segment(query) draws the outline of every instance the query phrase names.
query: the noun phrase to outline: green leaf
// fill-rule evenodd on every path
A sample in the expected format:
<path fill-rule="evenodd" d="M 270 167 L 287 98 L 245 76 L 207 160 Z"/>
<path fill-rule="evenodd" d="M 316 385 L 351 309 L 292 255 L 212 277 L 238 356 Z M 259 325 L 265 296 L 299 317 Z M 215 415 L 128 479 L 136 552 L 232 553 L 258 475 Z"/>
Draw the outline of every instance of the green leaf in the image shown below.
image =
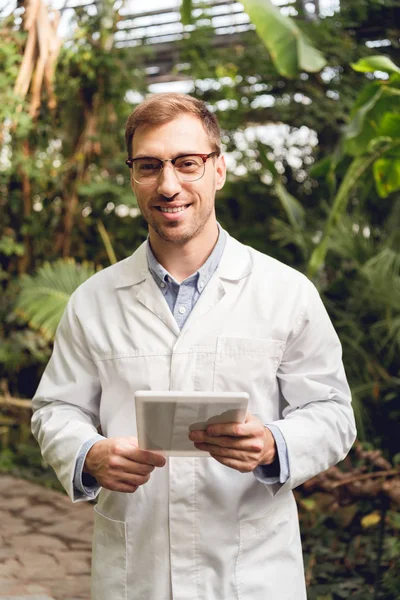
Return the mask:
<path fill-rule="evenodd" d="M 325 228 L 322 240 L 312 253 L 308 266 L 308 277 L 313 278 L 324 262 L 329 246 L 329 240 L 338 222 L 346 210 L 350 197 L 350 192 L 373 163 L 380 158 L 389 150 L 398 144 L 380 145 L 375 152 L 354 158 L 348 169 L 335 197 Z"/>
<path fill-rule="evenodd" d="M 388 57 L 384 55 L 376 55 L 364 58 L 359 60 L 355 63 L 350 64 L 353 69 L 358 72 L 367 72 L 382 71 L 388 73 L 400 73 L 400 68 Z"/>
<path fill-rule="evenodd" d="M 274 185 L 276 192 L 281 204 L 285 211 L 289 221 L 294 228 L 298 230 L 302 229 L 304 225 L 305 210 L 299 201 L 289 193 L 283 185 L 279 181 L 275 181 Z"/>
<path fill-rule="evenodd" d="M 330 170 L 331 166 L 332 158 L 329 156 L 327 156 L 315 163 L 311 168 L 309 172 L 310 176 L 314 178 L 321 178 L 327 176 Z"/>
<path fill-rule="evenodd" d="M 12 237 L 8 236 L 3 236 L 0 240 L 0 253 L 6 256 L 10 256 L 14 255 L 19 256 L 23 256 L 25 250 L 23 244 L 17 243 Z"/>
<path fill-rule="evenodd" d="M 255 26 L 257 33 L 267 48 L 275 67 L 280 74 L 288 78 L 294 78 L 300 70 L 311 72 L 320 71 L 326 64 L 324 57 L 318 50 L 314 48 L 308 39 L 301 31 L 293 20 L 288 17 L 283 16 L 279 9 L 268 0 L 242 0 L 246 12 Z"/>
<path fill-rule="evenodd" d="M 373 165 L 373 173 L 378 194 L 381 198 L 385 198 L 392 193 L 400 189 L 400 160 L 393 160 L 385 158 L 382 158 L 375 161 Z"/>
<path fill-rule="evenodd" d="M 315 499 L 311 498 L 301 498 L 300 502 L 301 506 L 307 510 L 308 511 L 312 511 L 316 510 L 317 506 Z"/>
<path fill-rule="evenodd" d="M 380 126 L 380 135 L 385 136 L 389 136 L 393 139 L 396 138 L 400 138 L 400 114 L 392 113 L 386 113 L 383 117 Z"/>
<path fill-rule="evenodd" d="M 352 120 L 348 125 L 345 132 L 345 138 L 348 139 L 354 138 L 359 135 L 364 125 L 365 119 L 367 115 L 375 106 L 379 99 L 381 98 L 383 91 L 380 86 L 377 90 L 367 102 L 360 107 L 358 109 L 355 113 Z"/>
<path fill-rule="evenodd" d="M 50 341 L 54 338 L 57 327 L 69 299 L 75 289 L 96 272 L 93 265 L 89 263 L 76 264 L 73 259 L 57 260 L 53 263 L 45 263 L 34 276 L 24 275 L 21 282 L 21 291 L 15 307 L 15 312 L 21 317 L 28 322 L 33 329 L 38 329 L 46 339 Z"/>
<path fill-rule="evenodd" d="M 193 20 L 192 17 L 192 0 L 182 0 L 181 9 L 180 8 L 181 16 L 181 20 L 183 25 L 187 25 L 191 24 Z"/>
<path fill-rule="evenodd" d="M 300 36 L 298 39 L 298 60 L 300 69 L 309 72 L 319 72 L 325 67 L 327 63 L 325 59 L 322 54 L 313 46 L 308 38 L 299 30 Z"/>

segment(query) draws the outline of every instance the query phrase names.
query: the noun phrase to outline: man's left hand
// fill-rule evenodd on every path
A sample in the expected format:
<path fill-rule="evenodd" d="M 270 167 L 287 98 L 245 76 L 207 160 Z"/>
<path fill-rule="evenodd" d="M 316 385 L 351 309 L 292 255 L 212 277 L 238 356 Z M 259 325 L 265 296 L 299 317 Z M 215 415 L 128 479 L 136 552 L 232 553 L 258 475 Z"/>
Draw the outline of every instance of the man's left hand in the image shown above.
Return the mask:
<path fill-rule="evenodd" d="M 194 431 L 189 434 L 189 439 L 193 441 L 196 448 L 209 452 L 211 456 L 221 464 L 244 473 L 253 471 L 257 466 L 272 464 L 277 455 L 275 440 L 270 430 L 264 426 L 258 417 L 248 413 L 244 423 L 216 424 L 209 425 L 206 431 Z"/>

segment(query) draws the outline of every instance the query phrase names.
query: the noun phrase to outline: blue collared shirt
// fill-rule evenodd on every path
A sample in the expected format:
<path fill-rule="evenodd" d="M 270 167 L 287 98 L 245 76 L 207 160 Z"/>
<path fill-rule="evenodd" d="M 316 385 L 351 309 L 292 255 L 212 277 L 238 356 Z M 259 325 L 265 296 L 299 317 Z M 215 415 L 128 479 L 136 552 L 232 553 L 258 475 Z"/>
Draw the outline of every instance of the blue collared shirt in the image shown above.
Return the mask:
<path fill-rule="evenodd" d="M 149 270 L 162 293 L 181 330 L 200 296 L 203 292 L 216 270 L 218 266 L 224 250 L 227 236 L 224 230 L 219 227 L 219 236 L 212 252 L 204 264 L 194 273 L 179 284 L 172 276 L 157 260 L 152 251 L 149 241 L 147 243 L 147 258 Z M 289 467 L 286 443 L 278 427 L 271 425 L 267 425 L 274 437 L 277 448 L 278 460 L 271 465 L 260 466 L 254 472 L 257 479 L 264 484 L 285 483 L 289 477 Z M 77 495 L 81 494 L 90 498 L 94 497 L 99 486 L 94 478 L 82 472 L 87 453 L 93 445 L 104 437 L 97 435 L 89 439 L 82 447 L 79 453 L 76 465 L 74 479 L 74 485 Z"/>
<path fill-rule="evenodd" d="M 147 245 L 147 257 L 149 269 L 153 277 L 164 296 L 169 307 L 180 329 L 183 327 L 196 303 L 218 266 L 224 250 L 226 242 L 226 232 L 220 229 L 218 240 L 212 252 L 204 264 L 194 273 L 179 284 L 157 260 L 154 255 L 149 242 Z"/>

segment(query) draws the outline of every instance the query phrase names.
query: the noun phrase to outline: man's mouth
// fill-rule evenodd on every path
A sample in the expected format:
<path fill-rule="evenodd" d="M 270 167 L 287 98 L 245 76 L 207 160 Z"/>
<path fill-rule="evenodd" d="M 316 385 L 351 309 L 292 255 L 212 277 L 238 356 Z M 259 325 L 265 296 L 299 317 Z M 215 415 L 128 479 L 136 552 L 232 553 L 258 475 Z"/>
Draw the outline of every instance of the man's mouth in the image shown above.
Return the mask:
<path fill-rule="evenodd" d="M 184 206 L 174 207 L 164 207 L 156 206 L 157 210 L 164 213 L 178 213 L 183 211 L 187 209 L 189 205 L 182 205 Z"/>

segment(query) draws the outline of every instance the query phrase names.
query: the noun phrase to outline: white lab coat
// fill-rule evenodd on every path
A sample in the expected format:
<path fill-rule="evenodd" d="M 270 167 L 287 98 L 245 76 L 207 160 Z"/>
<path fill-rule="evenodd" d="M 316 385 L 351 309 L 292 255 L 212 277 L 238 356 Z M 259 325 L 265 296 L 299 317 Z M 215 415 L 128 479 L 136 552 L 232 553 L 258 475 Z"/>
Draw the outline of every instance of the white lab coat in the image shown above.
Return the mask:
<path fill-rule="evenodd" d="M 250 393 L 250 412 L 260 415 L 264 423 L 277 425 L 286 439 L 291 477 L 285 484 L 264 485 L 254 473 L 239 473 L 210 458 L 169 458 L 165 467 L 153 471 L 149 482 L 130 495 L 102 489 L 95 510 L 92 577 L 92 600 L 302 600 L 306 598 L 298 519 L 292 488 L 343 459 L 354 441 L 355 429 L 349 390 L 342 365 L 340 344 L 315 288 L 302 274 L 228 237 L 226 247 L 218 269 L 200 297 L 181 332 L 165 300 L 148 269 L 144 244 L 130 257 L 94 275 L 73 294 L 58 330 L 54 351 L 34 399 L 33 431 L 40 444 L 45 460 L 52 465 L 64 487 L 74 501 L 73 478 L 76 458 L 83 443 L 95 434 L 99 423 L 105 436 L 137 436 L 133 396 L 135 390 L 173 390 L 244 391 Z"/>

